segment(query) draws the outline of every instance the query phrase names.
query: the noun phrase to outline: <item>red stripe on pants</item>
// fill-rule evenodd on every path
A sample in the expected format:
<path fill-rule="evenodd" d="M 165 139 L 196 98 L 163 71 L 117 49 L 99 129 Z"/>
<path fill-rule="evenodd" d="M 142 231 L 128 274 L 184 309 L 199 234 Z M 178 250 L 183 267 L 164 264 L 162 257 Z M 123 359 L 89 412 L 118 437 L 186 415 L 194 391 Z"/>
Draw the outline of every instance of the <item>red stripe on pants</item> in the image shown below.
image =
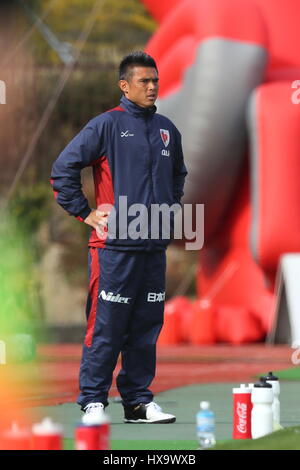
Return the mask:
<path fill-rule="evenodd" d="M 84 343 L 88 347 L 90 347 L 92 343 L 93 335 L 95 324 L 97 311 L 98 299 L 98 292 L 100 277 L 100 268 L 97 248 L 90 248 L 91 258 L 91 274 L 89 288 L 89 293 L 91 300 L 91 308 L 89 313 L 87 326 L 87 330 Z"/>

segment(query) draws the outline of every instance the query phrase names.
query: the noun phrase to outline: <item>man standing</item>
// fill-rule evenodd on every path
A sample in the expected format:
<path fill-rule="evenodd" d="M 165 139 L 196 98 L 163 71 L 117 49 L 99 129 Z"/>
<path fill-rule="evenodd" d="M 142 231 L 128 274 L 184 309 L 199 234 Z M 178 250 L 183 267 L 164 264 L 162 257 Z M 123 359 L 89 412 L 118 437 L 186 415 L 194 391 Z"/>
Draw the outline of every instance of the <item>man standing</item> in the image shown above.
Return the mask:
<path fill-rule="evenodd" d="M 57 201 L 66 211 L 92 227 L 89 243 L 89 270 L 90 284 L 86 310 L 87 328 L 83 349 L 80 371 L 80 394 L 77 402 L 85 413 L 101 414 L 108 403 L 107 399 L 118 357 L 121 352 L 122 367 L 116 381 L 124 409 L 124 422 L 170 423 L 175 421 L 175 416 L 164 412 L 154 401 L 149 387 L 155 375 L 156 361 L 156 342 L 163 324 L 165 289 L 166 250 L 170 240 L 162 236 L 160 223 L 158 223 L 158 236 L 153 236 L 151 206 L 164 204 L 170 207 L 175 203 L 179 204 L 183 193 L 184 180 L 187 173 L 183 159 L 180 133 L 169 119 L 156 113 L 155 103 L 158 93 L 158 72 L 155 60 L 144 52 L 134 52 L 123 59 L 119 68 L 119 86 L 123 94 L 120 105 L 92 119 L 60 154 L 53 166 L 51 180 Z M 96 210 L 91 209 L 81 190 L 80 171 L 86 166 L 92 166 L 95 185 Z M 136 225 L 133 216 L 138 211 L 144 215 Z M 131 227 L 140 228 L 140 237 Z M 150 220 L 150 229 L 144 222 Z"/>

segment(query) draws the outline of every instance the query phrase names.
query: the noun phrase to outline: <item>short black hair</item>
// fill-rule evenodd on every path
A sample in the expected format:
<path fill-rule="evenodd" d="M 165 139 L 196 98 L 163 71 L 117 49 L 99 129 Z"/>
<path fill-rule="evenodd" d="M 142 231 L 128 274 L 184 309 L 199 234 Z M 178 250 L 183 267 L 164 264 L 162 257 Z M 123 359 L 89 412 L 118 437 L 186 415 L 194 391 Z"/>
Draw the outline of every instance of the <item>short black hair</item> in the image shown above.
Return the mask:
<path fill-rule="evenodd" d="M 157 73 L 158 71 L 157 66 L 155 60 L 151 56 L 146 53 L 142 51 L 135 51 L 124 57 L 121 62 L 119 66 L 119 80 L 126 80 L 130 79 L 131 69 L 135 66 L 151 67 L 156 69 Z"/>

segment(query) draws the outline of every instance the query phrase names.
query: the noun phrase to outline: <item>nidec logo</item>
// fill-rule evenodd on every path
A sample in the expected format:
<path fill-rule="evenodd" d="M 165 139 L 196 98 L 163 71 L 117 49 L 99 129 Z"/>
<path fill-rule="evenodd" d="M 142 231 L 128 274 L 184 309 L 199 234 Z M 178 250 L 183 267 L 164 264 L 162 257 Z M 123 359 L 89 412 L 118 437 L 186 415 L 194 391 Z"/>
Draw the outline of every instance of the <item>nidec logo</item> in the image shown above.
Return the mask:
<path fill-rule="evenodd" d="M 132 298 L 124 297 L 123 297 L 119 294 L 115 295 L 111 292 L 106 293 L 103 289 L 99 294 L 99 298 L 101 298 L 104 300 L 112 302 L 120 303 L 124 303 L 129 304 L 129 300 Z"/>
<path fill-rule="evenodd" d="M 165 292 L 157 293 L 149 292 L 148 295 L 147 301 L 150 302 L 160 302 L 165 300 Z"/>

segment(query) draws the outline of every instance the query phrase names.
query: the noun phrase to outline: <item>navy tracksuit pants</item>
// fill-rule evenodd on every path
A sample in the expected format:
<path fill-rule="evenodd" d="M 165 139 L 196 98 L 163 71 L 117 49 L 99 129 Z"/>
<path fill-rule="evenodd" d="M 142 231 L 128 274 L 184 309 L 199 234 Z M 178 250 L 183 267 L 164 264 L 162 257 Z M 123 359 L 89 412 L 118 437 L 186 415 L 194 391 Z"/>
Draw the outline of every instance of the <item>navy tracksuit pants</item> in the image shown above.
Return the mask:
<path fill-rule="evenodd" d="M 80 392 L 77 402 L 83 408 L 90 402 L 102 402 L 106 407 L 114 370 L 120 353 L 122 360 L 122 367 L 116 379 L 116 383 L 124 405 L 132 405 L 151 402 L 153 397 L 149 387 L 155 375 L 156 363 L 156 342 L 163 324 L 166 260 L 166 251 L 119 251 L 100 248 L 89 247 L 89 272 L 90 284 L 86 310 L 87 322 L 87 329 L 83 349 L 80 370 Z"/>

